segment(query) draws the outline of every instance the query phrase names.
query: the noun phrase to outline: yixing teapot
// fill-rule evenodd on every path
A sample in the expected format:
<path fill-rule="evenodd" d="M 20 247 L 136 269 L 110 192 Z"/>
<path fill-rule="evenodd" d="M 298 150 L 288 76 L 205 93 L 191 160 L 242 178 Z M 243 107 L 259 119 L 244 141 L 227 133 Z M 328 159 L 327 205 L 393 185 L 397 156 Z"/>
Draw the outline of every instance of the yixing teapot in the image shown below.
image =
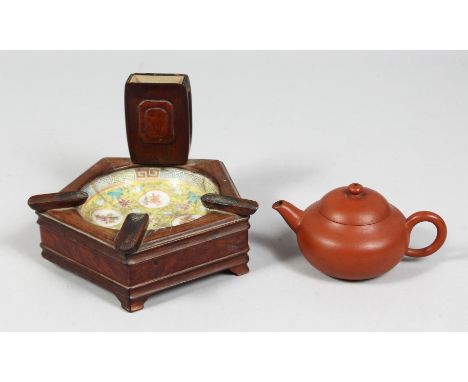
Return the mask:
<path fill-rule="evenodd" d="M 444 220 L 436 214 L 428 211 L 416 212 L 407 219 L 379 193 L 369 188 L 364 187 L 357 183 L 333 190 L 303 211 L 286 201 L 281 200 L 273 204 L 273 208 L 278 211 L 297 236 L 298 243 L 302 253 L 311 264 L 324 273 L 335 278 L 350 280 L 361 280 L 374 278 L 393 268 L 404 256 L 419 257 L 431 255 L 441 247 L 446 239 L 447 229 Z M 437 235 L 433 243 L 424 248 L 418 249 L 409 248 L 409 238 L 414 225 L 424 221 L 431 222 L 437 227 Z"/>

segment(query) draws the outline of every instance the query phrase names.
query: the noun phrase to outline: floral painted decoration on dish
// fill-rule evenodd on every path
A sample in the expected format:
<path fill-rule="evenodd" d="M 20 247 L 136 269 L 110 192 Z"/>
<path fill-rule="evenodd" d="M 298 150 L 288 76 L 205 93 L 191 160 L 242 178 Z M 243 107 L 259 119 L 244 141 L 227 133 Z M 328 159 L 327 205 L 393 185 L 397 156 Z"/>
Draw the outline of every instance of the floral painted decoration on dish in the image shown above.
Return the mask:
<path fill-rule="evenodd" d="M 148 229 L 159 229 L 187 223 L 205 215 L 207 210 L 200 201 L 200 197 L 207 193 L 219 193 L 218 187 L 208 178 L 200 174 L 177 168 L 140 167 L 118 171 L 95 179 L 81 189 L 89 195 L 87 202 L 78 208 L 79 213 L 89 222 L 104 227 L 114 229 L 120 229 L 126 216 L 130 213 L 147 213 L 150 218 Z"/>

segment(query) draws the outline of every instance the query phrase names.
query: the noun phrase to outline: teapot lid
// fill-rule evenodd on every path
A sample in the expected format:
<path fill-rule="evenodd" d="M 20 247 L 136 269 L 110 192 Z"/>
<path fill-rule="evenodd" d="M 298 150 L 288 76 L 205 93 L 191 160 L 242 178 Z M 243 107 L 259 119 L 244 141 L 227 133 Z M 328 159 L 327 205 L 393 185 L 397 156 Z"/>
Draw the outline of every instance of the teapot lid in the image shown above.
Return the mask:
<path fill-rule="evenodd" d="M 390 205 L 382 195 L 372 189 L 364 187 L 357 183 L 353 183 L 348 186 L 335 189 L 326 194 L 319 202 L 319 212 L 325 217 L 330 220 L 340 224 L 359 226 L 374 224 L 386 218 L 390 213 Z"/>

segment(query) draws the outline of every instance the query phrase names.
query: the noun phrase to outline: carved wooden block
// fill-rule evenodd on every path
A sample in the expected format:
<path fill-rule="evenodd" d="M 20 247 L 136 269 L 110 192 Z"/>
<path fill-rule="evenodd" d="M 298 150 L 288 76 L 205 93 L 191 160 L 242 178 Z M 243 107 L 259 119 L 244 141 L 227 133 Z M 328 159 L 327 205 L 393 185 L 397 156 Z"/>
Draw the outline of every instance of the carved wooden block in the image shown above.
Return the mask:
<path fill-rule="evenodd" d="M 131 159 L 135 163 L 153 165 L 172 165 L 183 164 L 187 162 L 191 138 L 192 122 L 190 85 L 188 76 L 184 75 L 152 74 L 132 74 L 127 81 L 125 87 L 125 106 L 127 137 Z"/>

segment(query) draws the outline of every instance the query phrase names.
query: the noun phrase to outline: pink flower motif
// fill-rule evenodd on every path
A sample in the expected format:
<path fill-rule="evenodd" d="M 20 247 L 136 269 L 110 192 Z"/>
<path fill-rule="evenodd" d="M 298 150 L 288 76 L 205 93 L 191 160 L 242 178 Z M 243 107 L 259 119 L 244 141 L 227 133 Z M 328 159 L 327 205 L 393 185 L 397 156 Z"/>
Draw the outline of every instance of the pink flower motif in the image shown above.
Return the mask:
<path fill-rule="evenodd" d="M 128 207 L 126 206 L 130 205 L 130 200 L 124 199 L 125 198 L 120 198 L 119 200 L 118 198 L 118 203 L 123 207 Z"/>

